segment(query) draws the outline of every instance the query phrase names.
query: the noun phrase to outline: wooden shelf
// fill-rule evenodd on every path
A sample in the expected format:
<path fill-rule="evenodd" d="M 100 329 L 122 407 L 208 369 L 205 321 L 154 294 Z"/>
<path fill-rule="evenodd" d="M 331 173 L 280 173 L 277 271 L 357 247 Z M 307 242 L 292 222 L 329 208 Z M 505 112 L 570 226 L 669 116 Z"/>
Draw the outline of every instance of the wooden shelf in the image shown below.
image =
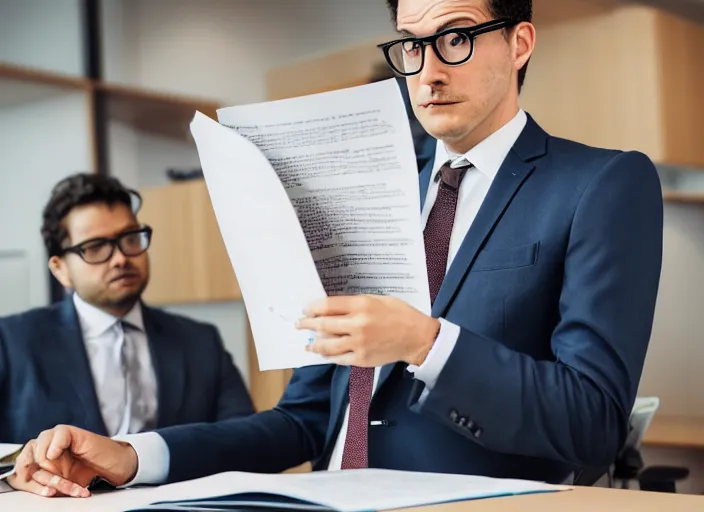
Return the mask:
<path fill-rule="evenodd" d="M 190 140 L 189 125 L 197 109 L 212 118 L 217 119 L 216 110 L 221 107 L 216 102 L 200 98 L 195 98 L 149 91 L 126 86 L 103 83 L 96 83 L 96 89 L 107 96 L 107 114 L 109 118 L 127 124 L 140 131 L 157 135 L 183 140 Z"/>
<path fill-rule="evenodd" d="M 40 100 L 70 91 L 81 91 L 88 92 L 91 87 L 91 82 L 84 78 L 65 75 L 7 63 L 0 63 L 0 106 L 10 106 Z"/>
<path fill-rule="evenodd" d="M 704 449 L 704 418 L 669 416 L 661 416 L 656 414 L 651 423 L 644 436 L 643 442 L 644 446 L 659 447 Z"/>
<path fill-rule="evenodd" d="M 200 111 L 214 119 L 218 118 L 216 112 L 220 105 L 211 100 L 145 90 L 133 87 L 96 81 L 81 77 L 75 77 L 7 63 L 0 63 L 0 107 L 36 101 L 70 91 L 97 92 L 106 96 L 108 118 L 125 123 L 140 131 L 181 140 L 190 140 L 189 125 L 196 111 Z"/>
<path fill-rule="evenodd" d="M 667 202 L 679 203 L 688 204 L 704 204 L 704 192 L 692 192 L 670 191 L 665 190 L 663 194 L 664 200 Z"/>

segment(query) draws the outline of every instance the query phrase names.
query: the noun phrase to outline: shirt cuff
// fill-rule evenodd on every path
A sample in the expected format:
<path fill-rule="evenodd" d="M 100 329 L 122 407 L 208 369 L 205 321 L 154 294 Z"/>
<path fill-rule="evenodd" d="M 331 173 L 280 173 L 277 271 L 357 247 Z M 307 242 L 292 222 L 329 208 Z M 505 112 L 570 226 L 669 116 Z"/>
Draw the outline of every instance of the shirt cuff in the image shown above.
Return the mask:
<path fill-rule="evenodd" d="M 163 438 L 158 434 L 154 432 L 147 432 L 145 433 L 118 436 L 112 437 L 113 440 L 127 443 L 131 445 L 137 454 L 138 462 L 138 466 L 137 473 L 133 479 L 122 487 L 128 487 L 143 484 L 151 484 L 156 485 L 165 483 L 168 477 L 170 460 L 170 454 L 168 446 Z"/>
<path fill-rule="evenodd" d="M 414 365 L 409 365 L 406 370 L 413 374 L 416 379 L 424 382 L 426 388 L 425 392 L 432 390 L 449 358 L 455 346 L 460 334 L 460 327 L 444 319 L 439 319 L 441 326 L 438 335 L 432 347 L 425 360 L 420 366 Z"/>

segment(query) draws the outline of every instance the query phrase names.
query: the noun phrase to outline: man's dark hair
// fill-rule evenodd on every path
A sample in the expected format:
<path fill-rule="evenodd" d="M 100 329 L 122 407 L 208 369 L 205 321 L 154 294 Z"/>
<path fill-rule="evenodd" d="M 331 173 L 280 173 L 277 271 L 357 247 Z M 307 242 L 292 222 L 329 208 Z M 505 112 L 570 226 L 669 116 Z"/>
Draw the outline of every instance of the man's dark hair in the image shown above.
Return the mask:
<path fill-rule="evenodd" d="M 43 212 L 43 220 L 41 231 L 44 243 L 50 257 L 61 255 L 62 245 L 68 234 L 63 221 L 73 208 L 78 206 L 96 203 L 104 203 L 111 206 L 121 202 L 132 210 L 132 202 L 131 191 L 123 186 L 116 178 L 92 173 L 80 173 L 67 177 L 56 184 L 52 190 L 50 198 Z"/>
<path fill-rule="evenodd" d="M 503 18 L 507 18 L 517 23 L 522 22 L 532 22 L 532 0 L 485 0 L 488 5 L 490 13 L 495 19 Z M 387 0 L 387 4 L 391 12 L 393 22 L 396 24 L 399 0 Z M 528 65 L 528 61 L 518 72 L 518 90 L 521 91 L 524 83 Z"/>

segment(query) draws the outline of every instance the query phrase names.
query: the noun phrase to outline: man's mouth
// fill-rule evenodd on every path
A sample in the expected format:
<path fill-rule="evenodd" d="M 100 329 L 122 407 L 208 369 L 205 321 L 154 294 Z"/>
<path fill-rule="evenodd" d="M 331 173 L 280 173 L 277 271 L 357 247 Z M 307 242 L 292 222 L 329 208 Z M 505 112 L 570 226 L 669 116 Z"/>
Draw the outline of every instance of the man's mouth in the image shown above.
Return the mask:
<path fill-rule="evenodd" d="M 139 275 L 136 273 L 124 273 L 126 274 L 121 274 L 111 279 L 110 282 L 115 282 L 123 280 L 134 280 L 139 278 Z"/>
<path fill-rule="evenodd" d="M 452 101 L 436 100 L 432 100 L 432 101 L 421 103 L 419 107 L 423 108 L 444 107 L 454 105 L 460 102 Z"/>

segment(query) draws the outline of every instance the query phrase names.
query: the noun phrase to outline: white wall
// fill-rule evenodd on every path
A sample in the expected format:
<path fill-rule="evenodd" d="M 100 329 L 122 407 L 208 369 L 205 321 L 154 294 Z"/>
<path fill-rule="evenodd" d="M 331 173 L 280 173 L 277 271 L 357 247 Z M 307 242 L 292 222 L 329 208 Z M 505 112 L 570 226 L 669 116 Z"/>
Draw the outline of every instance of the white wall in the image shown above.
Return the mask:
<path fill-rule="evenodd" d="M 219 100 L 228 105 L 262 101 L 266 99 L 265 77 L 268 70 L 283 63 L 380 37 L 394 32 L 383 0 L 198 0 L 122 0 L 103 0 L 103 11 L 110 20 L 103 23 L 106 27 L 104 51 L 106 56 L 105 75 L 107 80 Z"/>
<path fill-rule="evenodd" d="M 81 75 L 84 69 L 82 47 L 82 33 L 81 0 L 0 0 L 0 60 L 72 75 Z"/>
<path fill-rule="evenodd" d="M 663 268 L 652 336 L 640 391 L 644 395 L 658 395 L 661 399 L 660 412 L 664 414 L 704 416 L 704 344 L 702 340 L 704 333 L 704 316 L 701 312 L 704 301 L 704 205 L 685 205 L 666 203 L 665 215 Z"/>
<path fill-rule="evenodd" d="M 90 143 L 86 120 L 88 115 L 85 97 L 80 93 L 62 95 L 48 100 L 0 108 L 0 218 L 4 219 L 0 225 L 0 250 L 17 250 L 27 252 L 29 268 L 29 306 L 33 307 L 46 305 L 49 301 L 47 258 L 40 234 L 42 211 L 54 184 L 67 175 L 89 169 L 90 161 Z"/>

